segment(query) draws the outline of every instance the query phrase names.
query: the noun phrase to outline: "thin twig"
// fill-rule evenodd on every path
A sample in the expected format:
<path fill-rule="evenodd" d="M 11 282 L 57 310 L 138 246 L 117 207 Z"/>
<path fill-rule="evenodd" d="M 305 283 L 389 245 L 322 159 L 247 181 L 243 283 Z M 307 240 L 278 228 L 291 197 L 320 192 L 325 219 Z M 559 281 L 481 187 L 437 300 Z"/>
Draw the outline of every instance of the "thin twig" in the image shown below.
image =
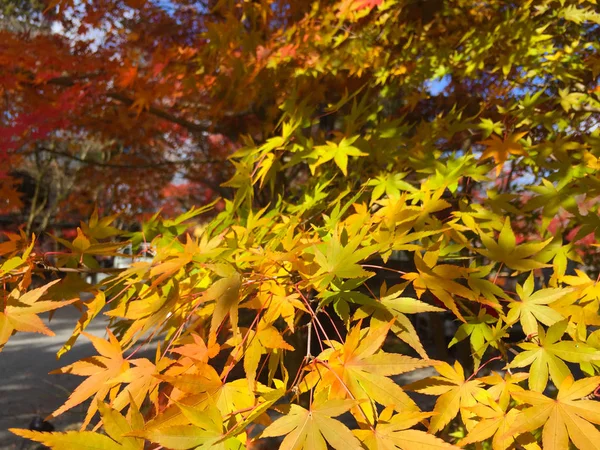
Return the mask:
<path fill-rule="evenodd" d="M 389 271 L 405 275 L 408 273 L 400 270 L 394 269 L 387 267 L 377 265 L 363 264 L 362 263 L 361 267 L 366 268 L 372 268 L 376 269 Z"/>
<path fill-rule="evenodd" d="M 310 360 L 311 356 L 311 351 L 310 353 L 311 346 L 312 326 L 312 322 L 309 322 L 307 327 L 308 331 L 307 342 L 306 359 L 309 360 Z"/>
<path fill-rule="evenodd" d="M 502 358 L 502 356 L 497 356 L 492 358 L 480 366 L 466 381 L 469 381 L 473 379 L 485 366 L 494 361 L 503 359 Z"/>
<path fill-rule="evenodd" d="M 42 265 L 42 267 L 35 268 L 31 271 L 38 273 L 49 272 L 72 273 L 85 273 L 89 274 L 106 273 L 119 273 L 128 269 L 124 268 L 99 268 L 95 269 L 89 268 L 78 268 L 56 267 L 46 265 Z"/>

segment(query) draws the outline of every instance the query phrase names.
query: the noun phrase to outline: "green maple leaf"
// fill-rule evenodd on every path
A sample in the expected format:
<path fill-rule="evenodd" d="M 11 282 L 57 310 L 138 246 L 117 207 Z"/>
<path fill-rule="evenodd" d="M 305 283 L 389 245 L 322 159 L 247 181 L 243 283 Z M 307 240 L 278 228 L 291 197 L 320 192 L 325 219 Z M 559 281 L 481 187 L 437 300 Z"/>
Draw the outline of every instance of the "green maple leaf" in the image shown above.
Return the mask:
<path fill-rule="evenodd" d="M 503 263 L 508 267 L 520 271 L 526 271 L 541 268 L 549 266 L 531 258 L 552 242 L 552 238 L 542 242 L 532 242 L 516 246 L 516 238 L 512 229 L 509 218 L 507 217 L 501 230 L 497 241 L 484 233 L 480 233 L 481 240 L 486 249 L 475 249 L 481 254 L 493 261 L 498 261 Z"/>
<path fill-rule="evenodd" d="M 345 245 L 343 245 L 336 231 L 328 241 L 314 246 L 314 262 L 318 264 L 320 268 L 315 275 L 315 283 L 321 286 L 327 286 L 335 277 L 344 278 L 353 278 L 368 277 L 372 274 L 364 270 L 359 263 L 375 252 L 380 247 L 375 245 L 359 248 L 364 239 L 364 233 L 357 235 L 353 238 Z"/>
<path fill-rule="evenodd" d="M 413 192 L 417 189 L 409 183 L 402 179 L 407 175 L 404 173 L 391 173 L 380 175 L 366 184 L 369 186 L 374 186 L 371 194 L 371 204 L 378 199 L 384 194 L 391 198 L 399 198 L 401 191 L 408 191 Z"/>
<path fill-rule="evenodd" d="M 487 118 L 483 118 L 477 127 L 484 131 L 483 138 L 487 138 L 493 133 L 498 134 L 496 135 L 501 135 L 504 129 L 504 126 L 502 122 L 495 122 L 491 119 Z"/>
<path fill-rule="evenodd" d="M 571 21 L 577 24 L 581 24 L 588 21 L 596 23 L 600 23 L 600 14 L 594 11 L 587 8 L 578 8 L 574 5 L 569 5 L 559 11 L 558 15 L 566 20 Z"/>
<path fill-rule="evenodd" d="M 559 385 L 572 373 L 564 361 L 575 363 L 581 363 L 600 360 L 600 351 L 584 343 L 572 341 L 560 341 L 569 323 L 565 320 L 554 324 L 545 331 L 542 326 L 538 324 L 538 332 L 535 342 L 527 342 L 518 344 L 524 351 L 518 354 L 507 367 L 512 368 L 520 368 L 530 366 L 529 386 L 532 391 L 541 392 L 545 390 L 549 376 L 555 385 Z"/>
<path fill-rule="evenodd" d="M 448 348 L 463 340 L 469 338 L 473 359 L 474 357 L 475 370 L 478 368 L 482 358 L 490 343 L 494 338 L 494 334 L 490 324 L 497 322 L 495 318 L 485 313 L 485 309 L 481 309 L 478 316 L 468 318 L 466 323 L 463 323 L 458 329 L 454 337 L 451 341 Z"/>
<path fill-rule="evenodd" d="M 184 450 L 192 448 L 210 450 L 241 450 L 245 448 L 242 442 L 232 433 L 228 433 L 223 420 L 223 416 L 213 401 L 210 398 L 206 407 L 201 409 L 192 407 L 179 403 L 177 404 L 183 414 L 190 424 L 185 424 L 154 428 L 139 432 L 139 435 L 166 448 L 177 450 Z"/>
<path fill-rule="evenodd" d="M 351 138 L 345 137 L 338 143 L 327 141 L 327 145 L 316 146 L 313 152 L 309 156 L 317 156 L 317 161 L 309 166 L 313 175 L 315 170 L 318 166 L 327 162 L 333 159 L 344 175 L 347 176 L 347 172 L 348 156 L 367 156 L 368 154 L 363 152 L 356 147 L 352 145 L 360 136 L 355 136 Z"/>

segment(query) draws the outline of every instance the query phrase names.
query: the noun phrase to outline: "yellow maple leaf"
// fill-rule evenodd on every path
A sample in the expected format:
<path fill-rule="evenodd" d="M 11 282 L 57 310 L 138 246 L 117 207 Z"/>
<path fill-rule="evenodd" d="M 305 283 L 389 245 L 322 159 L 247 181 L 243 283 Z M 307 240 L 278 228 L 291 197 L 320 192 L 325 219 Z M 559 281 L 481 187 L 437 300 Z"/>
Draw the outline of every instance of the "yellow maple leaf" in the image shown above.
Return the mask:
<path fill-rule="evenodd" d="M 568 450 L 570 441 L 580 450 L 597 449 L 600 441 L 600 433 L 593 424 L 600 425 L 600 403 L 584 398 L 597 388 L 600 382 L 600 377 L 585 378 L 574 382 L 572 376 L 568 376 L 561 384 L 556 400 L 537 392 L 527 391 L 513 393 L 513 397 L 519 401 L 533 406 L 526 409 L 516 417 L 513 428 L 506 434 L 517 435 L 543 427 L 542 436 L 543 449 Z"/>
<path fill-rule="evenodd" d="M 374 403 L 385 405 L 393 404 L 396 411 L 419 411 L 418 407 L 410 397 L 389 377 L 433 365 L 434 361 L 414 358 L 399 354 L 393 354 L 380 351 L 391 325 L 390 323 L 378 327 L 361 329 L 360 324 L 352 328 L 344 344 L 328 341 L 332 347 L 323 351 L 309 367 L 310 371 L 300 384 L 301 392 L 306 392 L 315 386 L 315 393 L 328 392 L 329 399 L 352 399 L 363 403 L 352 408 L 352 413 L 360 420 L 367 419 L 372 424 L 376 415 Z"/>
<path fill-rule="evenodd" d="M 14 289 L 9 295 L 5 297 L 5 305 L 4 312 L 0 311 L 0 352 L 10 337 L 16 332 L 33 332 L 53 336 L 54 334 L 43 322 L 38 314 L 45 312 L 51 311 L 77 301 L 79 299 L 73 299 L 61 301 L 39 300 L 52 285 L 56 284 L 60 280 L 56 280 L 41 287 L 22 294 L 18 289 Z"/>
<path fill-rule="evenodd" d="M 469 409 L 477 404 L 476 397 L 485 392 L 480 381 L 476 379 L 465 378 L 463 367 L 456 361 L 453 367 L 447 363 L 443 362 L 436 365 L 435 369 L 441 376 L 428 377 L 404 387 L 405 389 L 429 395 L 439 396 L 437 400 L 433 411 L 436 415 L 430 420 L 429 433 L 436 433 L 443 429 L 460 412 L 463 421 L 469 431 L 475 426 L 474 413 Z"/>
<path fill-rule="evenodd" d="M 374 449 L 401 450 L 433 450 L 437 449 L 444 450 L 458 450 L 458 447 L 454 446 L 431 434 L 424 431 L 412 429 L 412 427 L 434 413 L 424 412 L 407 411 L 392 416 L 393 411 L 393 407 L 387 407 L 379 416 L 376 428 L 357 430 L 352 431 L 360 440 L 365 448 Z"/>
<path fill-rule="evenodd" d="M 332 418 L 342 414 L 352 407 L 356 402 L 352 400 L 325 400 L 327 395 L 318 395 L 309 410 L 294 404 L 289 405 L 289 410 L 285 415 L 268 426 L 262 433 L 262 437 L 273 437 L 286 435 L 280 447 L 282 449 L 299 449 L 324 450 L 328 448 L 327 444 L 337 450 L 361 449 L 360 443 L 348 428 L 339 421 Z"/>

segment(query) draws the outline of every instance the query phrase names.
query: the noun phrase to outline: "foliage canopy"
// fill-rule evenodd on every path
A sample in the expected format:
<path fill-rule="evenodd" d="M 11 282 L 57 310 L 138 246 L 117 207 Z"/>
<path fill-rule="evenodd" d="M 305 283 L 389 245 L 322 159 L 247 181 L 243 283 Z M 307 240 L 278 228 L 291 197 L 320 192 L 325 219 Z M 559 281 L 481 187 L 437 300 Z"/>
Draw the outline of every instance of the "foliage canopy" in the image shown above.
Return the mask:
<path fill-rule="evenodd" d="M 13 429 L 14 433 L 56 448 L 143 449 L 145 445 L 174 449 L 205 448 L 361 449 L 540 448 L 600 449 L 600 403 L 595 399 L 600 385 L 600 330 L 597 240 L 599 235 L 600 101 L 600 12 L 595 0 L 440 0 L 234 1 L 52 0 L 47 7 L 58 10 L 62 33 L 1 31 L 0 73 L 3 108 L 0 159 L 10 168 L 35 161 L 48 173 L 67 159 L 82 164 L 64 198 L 103 203 L 105 212 L 143 203 L 175 175 L 202 180 L 223 196 L 220 212 L 198 222 L 215 204 L 189 210 L 173 219 L 154 214 L 138 232 L 120 232 L 116 216 L 94 212 L 71 239 L 55 237 L 60 252 L 45 253 L 28 232 L 10 233 L 0 245 L 3 302 L 0 311 L 0 350 L 15 332 L 52 333 L 39 314 L 74 305 L 83 313 L 60 357 L 83 335 L 98 353 L 59 370 L 84 378 L 52 418 L 91 399 L 83 427 L 97 422 L 102 429 L 52 434 Z M 431 356 L 430 335 L 414 324 L 423 316 L 456 324 L 449 346 L 468 346 L 468 355 L 442 361 Z M 118 255 L 127 239 L 136 253 L 152 248 L 153 261 L 139 261 L 92 285 L 81 276 L 104 271 L 97 258 Z M 106 339 L 85 333 L 86 327 L 101 314 L 109 317 Z M 10 177 L 1 182 L 7 200 L 20 201 Z M 117 169 L 126 175 L 94 181 L 93 171 Z M 103 188 L 123 196 L 109 208 L 100 196 Z M 430 412 L 413 393 L 427 394 L 435 400 Z M 141 357 L 138 350 L 155 347 L 155 358 Z M 87 42 L 81 38 L 95 29 L 103 34 Z M 401 381 L 408 372 L 416 374 L 410 383 Z M 90 183 L 98 183 L 96 194 L 89 196 Z M 30 214 L 27 230 L 37 222 Z M 40 196 L 30 210 L 40 209 Z"/>

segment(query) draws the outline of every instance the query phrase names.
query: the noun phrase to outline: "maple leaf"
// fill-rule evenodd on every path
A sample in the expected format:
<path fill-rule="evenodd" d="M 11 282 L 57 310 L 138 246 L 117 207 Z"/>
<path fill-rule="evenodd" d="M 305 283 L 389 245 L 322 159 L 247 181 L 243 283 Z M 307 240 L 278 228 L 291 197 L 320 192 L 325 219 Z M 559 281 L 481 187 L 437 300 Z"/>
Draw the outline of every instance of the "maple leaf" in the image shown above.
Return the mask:
<path fill-rule="evenodd" d="M 294 322 L 296 311 L 299 310 L 308 313 L 308 311 L 302 302 L 298 293 L 290 293 L 289 287 L 280 284 L 271 280 L 267 280 L 261 284 L 260 290 L 255 299 L 248 302 L 248 306 L 256 304 L 256 309 L 262 309 L 265 311 L 263 316 L 265 321 L 272 323 L 279 317 L 283 319 L 292 332 L 296 331 Z"/>
<path fill-rule="evenodd" d="M 557 188 L 554 184 L 544 178 L 542 181 L 543 186 L 530 186 L 529 189 L 537 195 L 528 200 L 525 209 L 529 211 L 533 211 L 538 209 L 542 209 L 544 227 L 552 220 L 551 219 L 558 214 L 561 208 L 568 209 L 576 206 L 576 201 L 566 190 Z"/>
<path fill-rule="evenodd" d="M 549 266 L 530 257 L 538 253 L 548 245 L 554 239 L 550 238 L 542 242 L 530 242 L 516 246 L 516 238 L 512 229 L 509 218 L 507 217 L 500 232 L 497 242 L 486 234 L 481 231 L 480 236 L 481 240 L 486 249 L 475 248 L 475 250 L 491 260 L 501 262 L 510 268 L 520 271 L 525 271 L 547 267 Z"/>
<path fill-rule="evenodd" d="M 518 141 L 524 137 L 528 132 L 521 132 L 523 133 L 507 134 L 503 140 L 496 135 L 492 135 L 491 138 L 479 143 L 488 146 L 482 153 L 480 160 L 482 161 L 493 157 L 496 167 L 496 176 L 500 175 L 504 164 L 507 160 L 510 154 L 520 156 L 526 154 L 522 146 Z"/>
<path fill-rule="evenodd" d="M 362 448 L 358 440 L 347 427 L 339 421 L 332 418 L 344 413 L 354 406 L 356 402 L 349 400 L 326 400 L 326 395 L 315 395 L 315 399 L 309 410 L 295 404 L 291 404 L 286 407 L 283 416 L 275 421 L 262 432 L 261 437 L 273 437 L 285 435 L 279 450 L 326 450 L 328 445 L 337 450 L 358 450 Z"/>
<path fill-rule="evenodd" d="M 415 328 L 413 324 L 406 314 L 416 314 L 426 312 L 443 312 L 444 310 L 414 298 L 401 296 L 407 284 L 408 283 L 404 283 L 393 286 L 388 289 L 385 280 L 380 289 L 380 296 L 378 302 L 370 302 L 357 310 L 353 317 L 354 320 L 363 319 L 371 316 L 371 327 L 381 326 L 395 319 L 391 326 L 391 330 L 394 334 L 413 348 L 423 358 L 428 358 Z"/>
<path fill-rule="evenodd" d="M 51 372 L 51 373 L 72 374 L 87 377 L 71 394 L 65 403 L 53 412 L 49 417 L 51 419 L 82 403 L 90 397 L 94 397 L 83 421 L 82 429 L 88 424 L 97 410 L 98 401 L 103 400 L 109 392 L 119 383 L 114 380 L 129 369 L 129 362 L 123 358 L 122 350 L 118 341 L 111 331 L 107 329 L 109 339 L 108 341 L 84 332 L 82 334 L 89 339 L 99 355 L 86 358 L 74 363 Z"/>
<path fill-rule="evenodd" d="M 531 365 L 529 380 L 529 386 L 532 391 L 542 392 L 546 389 L 549 374 L 555 385 L 560 385 L 571 373 L 568 367 L 563 361 L 578 363 L 600 360 L 600 351 L 586 344 L 572 341 L 560 341 L 569 323 L 565 320 L 554 324 L 545 331 L 542 326 L 538 324 L 538 330 L 535 342 L 525 342 L 517 345 L 524 350 L 515 357 L 507 367 L 514 368 L 519 368 Z"/>
<path fill-rule="evenodd" d="M 215 306 L 211 322 L 210 333 L 214 334 L 225 318 L 229 313 L 229 318 L 234 333 L 237 333 L 238 314 L 238 310 L 240 298 L 240 290 L 242 283 L 242 276 L 231 266 L 214 267 L 219 275 L 224 277 L 216 281 L 204 292 L 203 297 L 205 301 L 215 300 Z"/>
<path fill-rule="evenodd" d="M 574 381 L 572 376 L 567 376 L 559 386 L 558 394 L 556 399 L 549 398 L 538 392 L 526 391 L 512 393 L 515 399 L 531 406 L 520 413 L 515 420 L 515 424 L 508 434 L 516 435 L 543 427 L 542 436 L 543 449 L 569 450 L 569 440 L 580 450 L 598 449 L 600 441 L 600 432 L 594 425 L 600 425 L 600 402 L 584 398 L 596 390 L 600 383 L 600 377 L 592 377 Z"/>
<path fill-rule="evenodd" d="M 177 450 L 183 450 L 193 448 L 197 449 L 232 450 L 245 448 L 241 441 L 232 433 L 228 433 L 221 413 L 214 403 L 209 399 L 207 406 L 201 410 L 178 403 L 177 406 L 185 417 L 191 424 L 156 427 L 135 434 L 143 437 L 166 448 Z"/>
<path fill-rule="evenodd" d="M 354 136 L 356 137 L 348 138 L 344 137 L 339 143 L 328 141 L 326 145 L 316 146 L 311 154 L 313 156 L 317 157 L 317 162 L 310 164 L 310 171 L 314 174 L 316 167 L 333 159 L 344 175 L 347 176 L 347 172 L 348 156 L 367 156 L 368 154 L 363 152 L 356 147 L 352 145 L 360 136 Z"/>
<path fill-rule="evenodd" d="M 256 330 L 243 330 L 245 337 L 245 341 L 239 354 L 244 356 L 244 368 L 249 385 L 253 386 L 256 377 L 256 373 L 262 355 L 267 354 L 269 350 L 280 349 L 292 351 L 295 349 L 286 342 L 281 334 L 273 325 L 261 320 L 258 324 Z M 242 338 L 238 337 L 230 339 L 227 343 L 231 345 L 240 345 Z M 235 361 L 231 360 L 228 364 L 233 365 Z"/>
<path fill-rule="evenodd" d="M 534 293 L 534 282 L 533 273 L 531 273 L 523 285 L 517 285 L 516 290 L 521 301 L 511 301 L 508 306 L 507 323 L 512 324 L 520 320 L 523 330 L 526 335 L 532 335 L 538 332 L 538 322 L 550 326 L 564 319 L 562 315 L 548 305 L 564 297 L 570 293 L 571 289 L 548 288 L 539 290 Z"/>
<path fill-rule="evenodd" d="M 576 275 L 565 275 L 563 278 L 564 283 L 570 286 L 577 291 L 580 301 L 587 302 L 600 300 L 600 283 L 590 278 L 586 273 L 581 270 L 575 269 Z"/>
<path fill-rule="evenodd" d="M 484 131 L 484 138 L 488 137 L 493 133 L 500 135 L 504 131 L 504 126 L 502 122 L 495 122 L 491 119 L 487 118 L 482 118 L 480 124 L 477 126 Z"/>
<path fill-rule="evenodd" d="M 11 258 L 4 261 L 2 265 L 0 265 L 0 275 L 4 275 L 12 272 L 18 269 L 24 269 L 26 272 L 28 268 L 26 259 L 19 256 L 16 256 Z"/>
<path fill-rule="evenodd" d="M 27 259 L 33 248 L 35 241 L 35 234 L 31 235 L 31 240 L 22 229 L 19 234 L 5 231 L 3 233 L 8 240 L 0 243 L 0 254 L 6 258 L 16 257 L 17 252 L 23 251 L 23 254 L 19 257 L 23 260 Z"/>
<path fill-rule="evenodd" d="M 138 117 L 140 116 L 142 112 L 149 110 L 151 106 L 154 99 L 154 95 L 150 92 L 139 90 L 135 92 L 134 100 L 131 105 L 130 108 L 135 111 Z"/>
<path fill-rule="evenodd" d="M 112 402 L 112 406 L 119 412 L 132 400 L 141 405 L 145 398 L 150 398 L 156 406 L 158 403 L 158 386 L 160 382 L 158 375 L 175 362 L 168 358 L 160 356 L 160 347 L 158 345 L 156 355 L 156 364 L 145 358 L 129 359 L 131 366 L 118 376 L 113 378 L 111 382 L 122 384 L 123 388 L 116 396 Z"/>
<path fill-rule="evenodd" d="M 486 304 L 497 310 L 501 309 L 498 298 L 501 298 L 505 300 L 510 300 L 510 298 L 501 287 L 495 284 L 491 281 L 487 279 L 494 265 L 492 263 L 485 266 L 471 267 L 475 270 L 467 275 L 467 281 L 468 285 L 476 296 L 479 297 L 479 302 Z M 480 296 L 484 296 L 485 300 L 480 298 Z"/>
<path fill-rule="evenodd" d="M 0 172 L 0 198 L 3 198 L 0 202 L 0 208 L 6 211 L 15 210 L 17 211 L 24 208 L 23 200 L 24 194 L 19 191 L 19 185 L 18 181 L 14 180 L 10 177 L 6 176 L 2 177 L 3 173 Z M 0 152 L 0 164 L 3 160 L 3 156 Z M 0 243 L 0 249 L 2 246 Z M 1 249 L 0 254 L 2 254 Z"/>
<path fill-rule="evenodd" d="M 460 412 L 463 421 L 469 430 L 474 424 L 473 413 L 468 409 L 477 404 L 476 396 L 484 394 L 485 392 L 480 381 L 475 379 L 465 379 L 464 371 L 461 365 L 456 361 L 453 367 L 444 361 L 434 366 L 441 376 L 429 377 L 406 386 L 405 389 L 429 395 L 439 395 L 433 410 L 435 414 L 429 423 L 429 433 L 435 433 L 441 430 Z"/>
<path fill-rule="evenodd" d="M 8 430 L 21 437 L 33 440 L 42 444 L 50 448 L 54 448 L 59 450 L 70 449 L 103 450 L 123 450 L 125 448 L 107 436 L 99 433 L 87 431 L 71 431 L 63 433 L 51 433 L 32 431 L 24 429 L 16 429 L 12 428 Z"/>
<path fill-rule="evenodd" d="M 468 274 L 470 270 L 458 266 L 446 264 L 436 264 L 439 257 L 439 251 L 427 252 L 422 256 L 417 251 L 413 256 L 418 273 L 412 272 L 402 275 L 402 278 L 412 281 L 418 298 L 420 298 L 427 289 L 435 296 L 450 310 L 461 320 L 464 322 L 464 318 L 458 309 L 454 296 L 459 296 L 471 300 L 475 299 L 473 292 L 464 286 L 453 280 L 459 276 Z"/>
<path fill-rule="evenodd" d="M 99 314 L 106 304 L 106 299 L 103 291 L 98 291 L 93 298 L 86 302 L 84 304 L 87 309 L 80 318 L 70 338 L 57 353 L 57 357 L 60 358 L 65 353 L 70 350 L 83 330 L 84 331 L 91 322 L 93 318 Z"/>
<path fill-rule="evenodd" d="M 487 314 L 485 309 L 481 309 L 479 313 L 476 317 L 470 317 L 467 321 L 460 326 L 448 346 L 449 348 L 465 339 L 469 338 L 472 355 L 474 359 L 474 369 L 477 370 L 485 352 L 494 338 L 493 330 L 490 325 L 497 321 L 493 317 Z"/>
<path fill-rule="evenodd" d="M 82 229 L 78 227 L 77 230 L 77 237 L 71 242 L 55 236 L 51 236 L 63 245 L 68 248 L 81 259 L 82 259 L 89 255 L 113 256 L 127 243 L 119 242 L 98 242 L 96 238 L 91 238 L 84 233 Z M 89 231 L 100 233 L 110 232 L 110 228 L 106 229 L 106 224 L 102 225 L 97 224 L 91 228 L 88 226 L 84 227 Z M 89 263 L 91 267 L 98 264 L 92 259 L 84 259 L 84 262 Z"/>
<path fill-rule="evenodd" d="M 415 225 L 420 225 L 428 221 L 431 221 L 433 213 L 440 212 L 452 207 L 450 203 L 442 198 L 446 188 L 440 188 L 434 191 L 423 188 L 415 193 L 415 199 L 419 199 L 421 203 L 418 209 L 419 215 Z"/>
<path fill-rule="evenodd" d="M 475 426 L 471 429 L 467 436 L 457 443 L 460 447 L 470 444 L 487 440 L 493 437 L 491 444 L 493 450 L 505 450 L 514 445 L 515 441 L 527 450 L 539 449 L 534 437 L 530 433 L 524 434 L 514 437 L 509 431 L 515 423 L 515 419 L 519 416 L 520 411 L 514 408 L 507 411 L 493 400 L 485 399 L 481 403 L 469 408 L 479 419 Z"/>
<path fill-rule="evenodd" d="M 581 370 L 586 374 L 590 375 L 594 375 L 600 371 L 600 361 L 591 361 L 589 362 L 585 362 L 580 364 Z M 599 350 L 600 350 L 600 330 L 596 330 L 591 333 L 587 338 L 586 343 L 591 346 Z"/>
<path fill-rule="evenodd" d="M 170 246 L 157 253 L 154 262 L 150 271 L 150 276 L 156 278 L 150 287 L 156 287 L 170 276 L 172 276 L 183 268 L 193 260 L 195 254 L 200 251 L 196 242 L 195 243 L 188 234 L 186 239 L 186 243 L 182 251 L 178 248 L 174 246 Z M 136 267 L 129 270 L 136 270 Z"/>
<path fill-rule="evenodd" d="M 130 414 L 130 420 L 128 420 L 117 411 L 99 401 L 97 407 L 100 413 L 106 435 L 94 432 L 86 431 L 52 432 L 53 433 L 32 431 L 23 429 L 10 429 L 11 432 L 19 436 L 36 441 L 44 445 L 58 450 L 73 449 L 100 450 L 144 450 L 144 440 L 130 435 L 137 427 L 143 426 L 143 418 L 134 402 Z"/>
<path fill-rule="evenodd" d="M 364 447 L 370 449 L 381 449 L 392 450 L 396 449 L 405 450 L 434 450 L 438 449 L 443 450 L 458 450 L 458 447 L 450 444 L 428 433 L 419 430 L 409 429 L 433 414 L 433 413 L 408 411 L 393 415 L 394 408 L 388 406 L 378 417 L 377 425 L 374 429 L 362 430 L 354 430 L 353 432 L 363 444 Z"/>
<path fill-rule="evenodd" d="M 138 67 L 133 65 L 128 64 L 123 67 L 119 75 L 120 75 L 116 85 L 122 89 L 126 88 L 131 87 L 136 79 L 138 74 Z"/>
<path fill-rule="evenodd" d="M 388 377 L 432 365 L 435 361 L 418 359 L 399 354 L 391 354 L 380 351 L 390 328 L 390 323 L 384 324 L 376 328 L 360 329 L 360 322 L 348 335 L 345 343 L 326 350 L 320 354 L 310 367 L 310 373 L 305 376 L 301 384 L 301 391 L 306 391 L 316 385 L 316 392 L 329 392 L 330 399 L 343 399 L 347 398 L 369 402 L 365 405 L 357 405 L 353 410 L 355 416 L 364 421 L 365 417 L 372 423 L 376 412 L 374 403 L 385 405 L 393 404 L 397 410 L 418 410 L 417 406 L 400 387 Z"/>
<path fill-rule="evenodd" d="M 220 346 L 215 342 L 207 346 L 204 340 L 200 336 L 193 332 L 191 335 L 180 340 L 181 345 L 171 350 L 172 353 L 176 353 L 191 360 L 203 363 L 207 363 L 209 359 L 214 357 L 220 352 Z M 180 358 L 177 364 L 185 365 Z M 191 340 L 193 342 L 187 342 Z"/>
<path fill-rule="evenodd" d="M 84 235 L 94 239 L 104 239 L 120 235 L 124 233 L 117 228 L 111 225 L 117 218 L 117 216 L 106 216 L 99 219 L 97 207 L 95 208 L 87 224 L 82 222 L 81 225 L 81 229 Z"/>
<path fill-rule="evenodd" d="M 79 298 L 62 301 L 39 301 L 49 288 L 61 280 L 56 280 L 39 288 L 31 290 L 25 293 L 21 293 L 18 289 L 15 289 L 7 296 L 4 311 L 0 311 L 0 353 L 12 334 L 18 331 L 23 332 L 32 332 L 41 333 L 46 335 L 53 336 L 54 334 L 42 321 L 38 315 L 40 313 L 51 311 L 74 302 Z"/>
<path fill-rule="evenodd" d="M 181 404 L 191 407 L 201 409 L 205 408 L 210 402 L 214 402 L 222 415 L 229 415 L 236 411 L 248 410 L 256 406 L 256 399 L 254 393 L 250 391 L 247 379 L 239 379 L 223 384 L 216 371 L 211 365 L 201 364 L 193 371 L 188 368 L 173 366 L 168 369 L 165 375 L 157 376 L 162 380 L 167 382 L 175 388 L 170 397 Z M 177 405 L 172 404 L 145 425 L 147 430 L 168 427 L 166 426 L 183 425 L 189 423 Z M 257 388 L 267 389 L 258 384 Z"/>
<path fill-rule="evenodd" d="M 314 261 L 318 264 L 320 268 L 315 275 L 315 280 L 318 281 L 320 286 L 327 286 L 335 277 L 344 278 L 353 278 L 366 277 L 373 274 L 366 271 L 358 264 L 376 251 L 377 246 L 359 247 L 364 239 L 364 234 L 358 234 L 349 241 L 344 247 L 337 232 L 335 232 L 328 241 L 314 246 Z"/>
<path fill-rule="evenodd" d="M 402 179 L 407 175 L 404 173 L 396 173 L 394 174 L 382 174 L 367 183 L 368 186 L 373 186 L 371 197 L 371 203 L 373 203 L 380 198 L 384 194 L 391 198 L 399 198 L 401 191 L 416 191 L 416 188 Z"/>
<path fill-rule="evenodd" d="M 491 375 L 479 378 L 479 381 L 490 386 L 487 391 L 491 399 L 497 402 L 502 410 L 506 411 L 511 399 L 512 392 L 522 391 L 523 389 L 519 384 L 528 378 L 530 374 L 522 372 L 514 373 L 506 372 L 502 375 L 493 371 Z"/>

